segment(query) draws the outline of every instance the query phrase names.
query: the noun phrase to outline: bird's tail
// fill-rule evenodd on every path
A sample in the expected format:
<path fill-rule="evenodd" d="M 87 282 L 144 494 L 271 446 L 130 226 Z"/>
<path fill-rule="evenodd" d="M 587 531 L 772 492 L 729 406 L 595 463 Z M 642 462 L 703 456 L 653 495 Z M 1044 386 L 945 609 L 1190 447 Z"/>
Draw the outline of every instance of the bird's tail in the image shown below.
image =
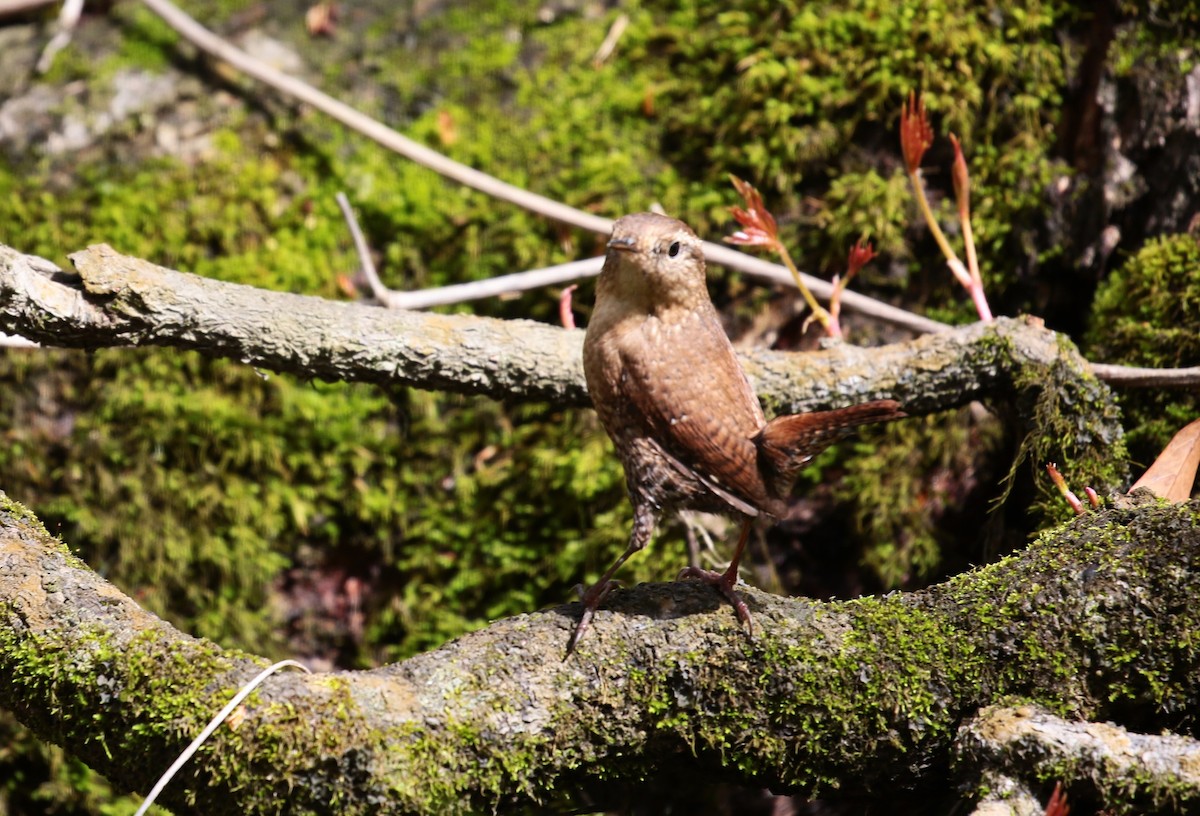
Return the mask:
<path fill-rule="evenodd" d="M 753 440 L 758 450 L 760 464 L 775 495 L 783 497 L 789 493 L 800 470 L 807 461 L 830 445 L 848 436 L 856 426 L 896 419 L 906 416 L 898 402 L 893 400 L 878 400 L 848 407 L 826 411 L 780 416 L 768 422 Z"/>

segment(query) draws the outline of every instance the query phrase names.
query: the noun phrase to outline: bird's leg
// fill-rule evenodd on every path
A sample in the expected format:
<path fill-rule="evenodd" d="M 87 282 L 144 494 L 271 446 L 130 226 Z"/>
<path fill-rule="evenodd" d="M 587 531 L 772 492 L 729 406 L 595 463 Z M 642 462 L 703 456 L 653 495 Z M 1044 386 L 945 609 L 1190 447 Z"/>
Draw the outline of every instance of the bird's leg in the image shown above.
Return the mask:
<path fill-rule="evenodd" d="M 575 588 L 583 605 L 581 617 L 569 640 L 565 657 L 573 652 L 589 625 L 597 608 L 619 583 L 611 579 L 628 558 L 646 546 L 653 532 L 657 519 L 655 513 L 644 505 L 636 508 L 634 524 L 629 543 L 626 549 L 601 577 L 585 591 L 580 583 Z"/>
<path fill-rule="evenodd" d="M 738 618 L 747 628 L 748 634 L 753 635 L 753 626 L 749 609 L 746 603 L 734 590 L 738 580 L 738 571 L 740 559 L 747 544 L 752 527 L 752 519 L 744 518 L 738 542 L 730 564 L 724 572 L 715 572 L 692 566 L 682 569 L 676 580 L 689 579 L 696 579 L 716 587 L 732 604 Z"/>

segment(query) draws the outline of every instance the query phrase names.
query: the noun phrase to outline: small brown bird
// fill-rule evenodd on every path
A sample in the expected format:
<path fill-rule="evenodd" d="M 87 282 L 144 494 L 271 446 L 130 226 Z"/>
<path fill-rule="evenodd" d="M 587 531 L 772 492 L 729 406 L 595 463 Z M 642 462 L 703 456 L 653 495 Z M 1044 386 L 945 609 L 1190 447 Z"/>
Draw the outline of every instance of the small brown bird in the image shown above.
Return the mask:
<path fill-rule="evenodd" d="M 648 542 L 661 515 L 683 509 L 741 515 L 744 522 L 731 564 L 722 574 L 689 567 L 679 574 L 715 585 L 732 603 L 740 620 L 750 627 L 749 609 L 733 590 L 738 578 L 738 564 L 755 517 L 781 517 L 799 470 L 810 458 L 857 426 L 904 416 L 897 401 L 879 400 L 841 409 L 777 417 L 768 423 L 708 295 L 701 242 L 688 226 L 678 220 L 650 213 L 625 216 L 615 223 L 596 291 L 595 309 L 587 329 L 582 356 L 592 401 L 623 465 L 635 516 L 628 548 L 594 585 L 580 593 L 584 611 L 567 647 L 570 654 L 614 584 L 612 577 L 624 562 Z"/>

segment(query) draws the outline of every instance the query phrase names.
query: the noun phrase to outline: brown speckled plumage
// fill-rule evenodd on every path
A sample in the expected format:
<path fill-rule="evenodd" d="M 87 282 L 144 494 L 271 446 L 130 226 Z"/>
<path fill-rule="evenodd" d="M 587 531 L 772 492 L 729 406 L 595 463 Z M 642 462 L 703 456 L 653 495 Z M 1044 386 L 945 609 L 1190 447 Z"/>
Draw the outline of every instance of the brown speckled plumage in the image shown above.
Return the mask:
<path fill-rule="evenodd" d="M 608 592 L 612 575 L 628 556 L 645 546 L 662 514 L 686 508 L 752 517 L 781 515 L 801 464 L 856 425 L 902 416 L 897 403 L 884 400 L 832 411 L 782 417 L 767 423 L 759 403 L 735 355 L 708 295 L 701 242 L 683 222 L 647 212 L 619 218 L 614 227 L 584 345 L 584 367 L 591 398 L 624 466 L 635 517 L 629 549 L 583 597 L 586 612 L 569 645 L 572 649 L 597 606 Z M 733 593 L 738 555 L 729 571 L 718 579 L 696 570 L 684 572 L 722 585 L 746 620 L 749 614 Z"/>

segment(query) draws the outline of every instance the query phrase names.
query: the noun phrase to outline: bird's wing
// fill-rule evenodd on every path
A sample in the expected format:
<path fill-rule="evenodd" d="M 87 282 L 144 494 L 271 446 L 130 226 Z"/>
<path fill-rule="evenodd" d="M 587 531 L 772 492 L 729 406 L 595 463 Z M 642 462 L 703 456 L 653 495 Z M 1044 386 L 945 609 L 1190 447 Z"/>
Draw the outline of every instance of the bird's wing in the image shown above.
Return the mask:
<path fill-rule="evenodd" d="M 653 319 L 645 321 L 641 330 L 630 333 L 620 351 L 624 377 L 618 386 L 648 435 L 682 466 L 692 472 L 737 509 L 755 516 L 769 498 L 757 465 L 757 449 L 753 439 L 765 423 L 760 405 L 714 313 L 689 315 L 683 323 L 666 323 Z"/>

